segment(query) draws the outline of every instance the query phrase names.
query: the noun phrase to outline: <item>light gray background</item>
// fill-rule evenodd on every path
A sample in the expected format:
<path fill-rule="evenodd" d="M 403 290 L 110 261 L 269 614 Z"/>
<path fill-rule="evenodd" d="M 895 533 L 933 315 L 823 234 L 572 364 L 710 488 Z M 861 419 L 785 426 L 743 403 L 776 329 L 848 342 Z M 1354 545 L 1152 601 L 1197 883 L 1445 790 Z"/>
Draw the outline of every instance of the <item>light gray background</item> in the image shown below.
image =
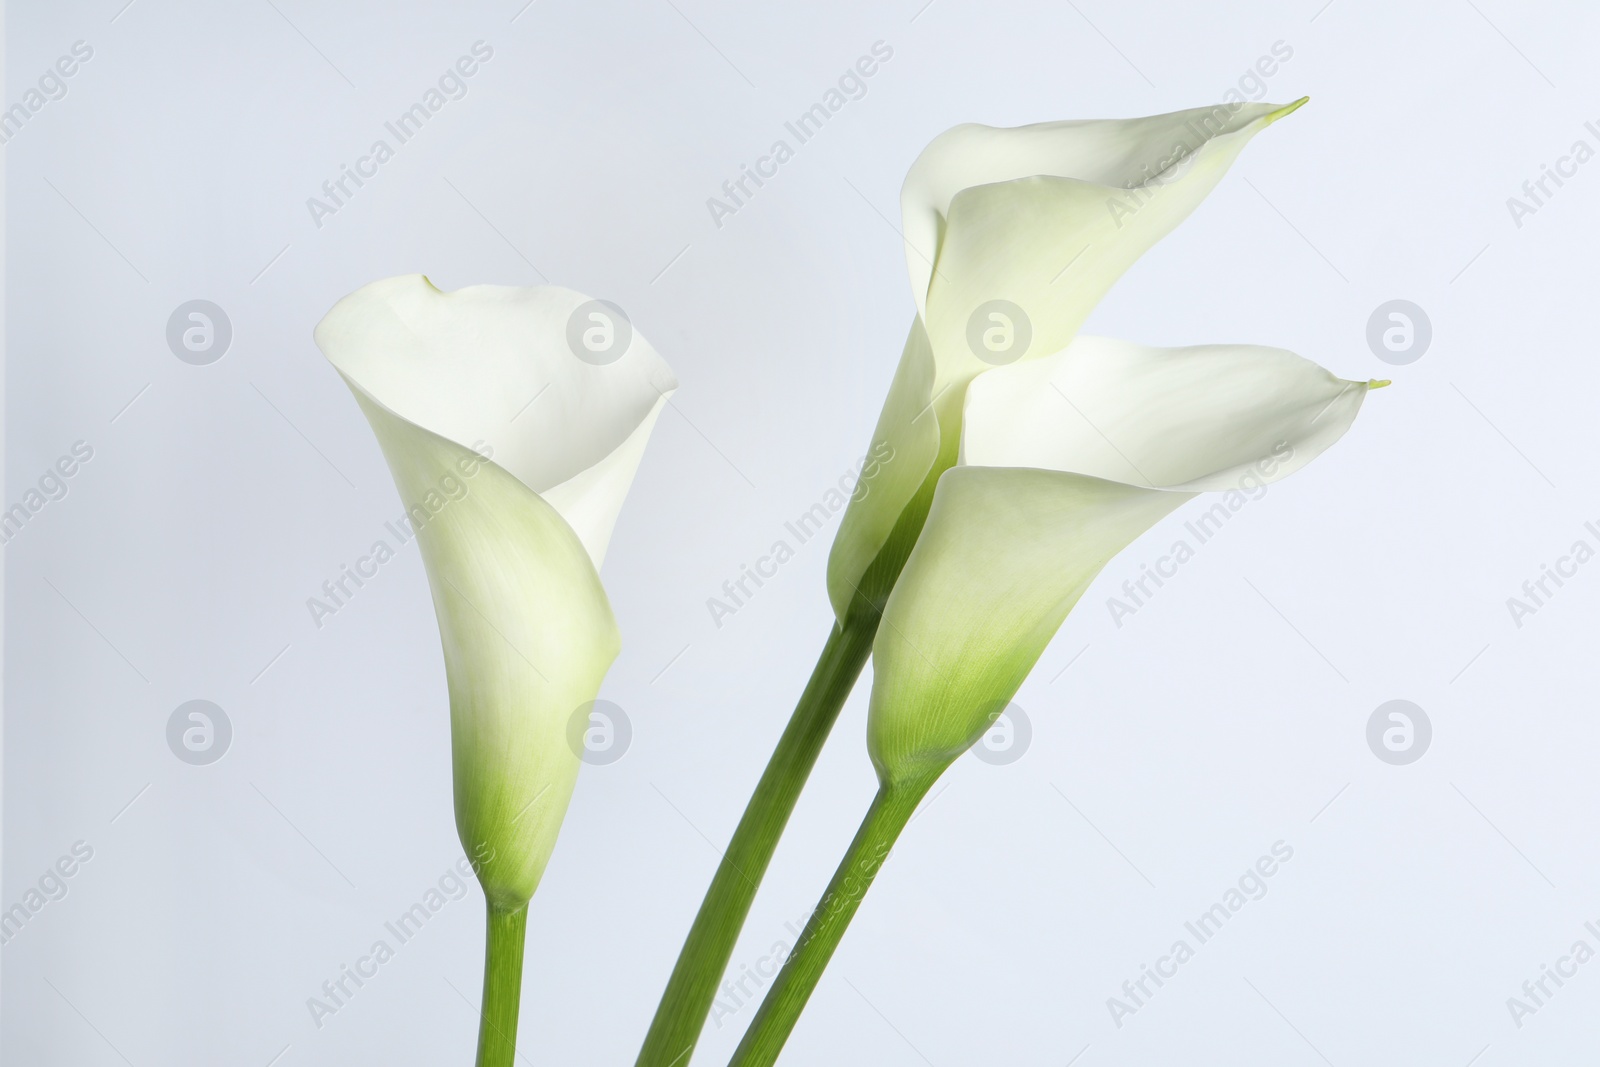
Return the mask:
<path fill-rule="evenodd" d="M 1600 1040 L 1600 962 L 1591 962 L 1519 1030 L 1505 1002 L 1600 919 L 1594 644 L 1600 564 L 1590 564 L 1519 630 L 1504 603 L 1600 518 L 1592 312 L 1600 162 L 1590 162 L 1519 229 L 1505 202 L 1600 119 L 1595 15 L 1572 2 L 996 3 L 533 3 L 81 0 L 11 5 L 5 105 L 79 39 L 95 56 L 9 144 L 7 506 L 80 438 L 95 456 L 6 548 L 4 903 L 9 908 L 78 839 L 95 855 L 2 951 L 4 1062 L 18 1065 L 468 1063 L 476 1030 L 483 912 L 477 892 L 449 905 L 320 1030 L 305 1005 L 455 862 L 443 669 L 423 572 L 410 546 L 319 631 L 304 604 L 400 510 L 374 438 L 309 333 L 333 300 L 371 279 L 424 270 L 441 286 L 552 281 L 619 302 L 681 376 L 624 512 L 604 571 L 626 643 L 601 695 L 627 709 L 635 737 L 624 759 L 585 770 L 530 921 L 521 1036 L 528 1063 L 630 1064 L 692 913 L 829 626 L 819 538 L 719 630 L 705 605 L 863 452 L 912 312 L 896 221 L 898 185 L 921 146 L 951 124 L 1140 115 L 1215 102 L 1280 40 L 1293 49 L 1266 95 L 1312 105 L 1259 137 L 1197 215 L 1141 261 L 1094 314 L 1088 330 L 1152 343 L 1257 342 L 1291 347 L 1351 378 L 1394 377 L 1330 454 L 1245 509 L 1121 629 L 1104 600 L 1181 535 L 1191 503 L 1110 564 L 1019 694 L 1035 736 L 1013 765 L 958 761 L 879 879 L 790 1043 L 786 1064 L 1577 1064 Z M 753 966 L 813 904 L 874 788 L 862 745 L 865 678 L 817 768 L 733 959 Z M 350 203 L 317 229 L 304 203 L 481 38 L 494 58 Z M 856 99 L 719 230 L 704 204 L 879 39 L 895 53 Z M 1116 1028 L 1105 1004 L 1281 838 L 1295 857 L 1145 1008 Z M 172 309 L 195 297 L 221 304 L 235 330 L 231 351 L 209 367 L 180 363 L 163 338 Z M 1389 368 L 1366 348 L 1368 315 L 1395 297 L 1425 308 L 1435 337 L 1421 361 Z M 220 763 L 186 766 L 165 745 L 168 715 L 195 697 L 225 708 L 235 737 Z M 1380 763 L 1364 741 L 1373 708 L 1398 697 L 1427 709 L 1433 747 L 1409 767 Z M 724 1063 L 753 1007 L 708 1028 L 695 1064 Z"/>

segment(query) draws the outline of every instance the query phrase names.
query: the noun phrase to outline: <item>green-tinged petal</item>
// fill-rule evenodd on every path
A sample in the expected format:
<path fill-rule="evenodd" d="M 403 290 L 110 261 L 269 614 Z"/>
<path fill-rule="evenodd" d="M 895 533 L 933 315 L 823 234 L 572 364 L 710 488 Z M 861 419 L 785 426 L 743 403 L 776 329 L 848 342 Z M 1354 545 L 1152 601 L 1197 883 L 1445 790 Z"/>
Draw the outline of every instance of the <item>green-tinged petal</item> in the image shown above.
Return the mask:
<path fill-rule="evenodd" d="M 887 447 L 896 458 L 865 477 L 840 526 L 829 565 L 829 597 L 842 620 L 876 561 L 878 583 L 891 588 L 939 474 L 955 462 L 966 390 L 974 379 L 996 369 L 1043 358 L 1065 349 L 1094 305 L 1139 256 L 1180 222 L 1203 200 L 1253 135 L 1289 110 L 1266 103 L 1205 108 L 1140 119 L 1049 123 L 1010 129 L 961 125 L 936 138 L 916 161 L 901 192 L 907 263 L 919 312 L 872 441 L 873 451 Z M 868 603 L 881 603 L 880 590 L 868 590 Z"/>
<path fill-rule="evenodd" d="M 669 368 L 620 312 L 566 288 L 479 285 L 444 293 L 420 274 L 374 282 L 340 300 L 315 329 L 317 343 L 339 371 L 401 417 L 454 441 L 481 449 L 560 512 L 600 566 L 617 515 L 656 417 L 677 384 Z M 598 322 L 622 351 L 581 359 L 575 340 Z"/>
<path fill-rule="evenodd" d="M 316 341 L 350 386 L 379 440 L 420 545 L 438 618 L 451 704 L 453 774 L 458 832 L 493 906 L 514 910 L 531 898 L 551 854 L 581 764 L 573 724 L 594 699 L 619 646 L 618 631 L 597 569 L 652 427 L 675 382 L 669 369 L 616 309 L 566 289 L 477 286 L 446 294 L 415 274 L 373 283 L 341 300 L 316 328 Z M 576 343 L 591 328 L 618 342 L 603 352 Z"/>
<path fill-rule="evenodd" d="M 551 506 L 497 464 L 395 415 L 350 384 L 381 445 L 407 509 L 441 495 L 441 486 L 462 486 L 416 530 L 440 627 L 450 699 L 456 818 L 459 835 L 492 903 L 508 906 L 528 901 L 537 886 L 557 838 L 581 762 L 568 733 L 574 714 L 594 698 L 621 644 L 606 594 L 589 556 L 571 528 Z"/>
<path fill-rule="evenodd" d="M 874 432 L 866 466 L 844 514 L 830 554 L 828 566 L 828 592 L 837 617 L 844 621 L 853 600 L 860 595 L 880 609 L 883 595 L 874 596 L 862 588 L 864 577 L 905 509 L 934 467 L 940 451 L 939 418 L 930 401 L 934 365 L 920 317 L 914 321 Z"/>
<path fill-rule="evenodd" d="M 1113 192 L 1128 193 L 1185 178 L 1196 153 L 1219 137 L 1225 155 L 1236 154 L 1244 139 L 1294 108 L 1249 103 L 1225 104 L 1133 119 L 1055 121 L 1011 128 L 998 128 L 973 123 L 956 126 L 933 139 L 915 161 L 902 188 L 901 203 L 906 262 L 919 311 L 927 314 L 927 296 L 952 212 L 952 203 L 966 190 L 1040 176 L 1068 179 L 1101 189 L 1102 200 L 1094 206 L 1102 216 L 1108 211 L 1103 198 Z M 1067 263 L 1064 257 L 1051 272 Z"/>
<path fill-rule="evenodd" d="M 1021 684 L 1076 601 L 1111 557 L 1190 496 L 1052 471 L 1004 468 L 955 468 L 942 476 L 925 527 L 890 598 L 874 645 L 874 681 L 869 714 L 868 749 L 882 781 L 891 785 L 926 780 L 971 746 Z"/>
<path fill-rule="evenodd" d="M 938 253 L 928 281 L 925 318 L 939 371 L 934 387 L 970 378 L 994 365 L 1047 356 L 1065 347 L 1094 306 L 1140 255 L 1179 224 L 1206 198 L 1251 138 L 1271 121 L 1272 105 L 1255 104 L 1233 111 L 1226 106 L 1118 123 L 1087 123 L 1009 131 L 975 130 L 965 136 L 973 153 L 985 144 L 1012 145 L 1009 135 L 1025 134 L 1010 154 L 1032 165 L 1012 180 L 970 184 L 953 194 L 943 212 Z M 1054 144 L 1069 143 L 1074 150 L 1070 162 L 1050 158 Z"/>
<path fill-rule="evenodd" d="M 1291 352 L 1253 345 L 1162 349 L 1097 338 L 1081 338 L 1054 358 L 998 369 L 978 379 L 966 395 L 961 465 L 942 475 L 922 532 L 888 600 L 874 648 L 875 678 L 869 721 L 869 750 L 886 783 L 923 780 L 967 749 L 1014 694 L 1074 604 L 1107 561 L 1152 524 L 1201 490 L 1228 490 L 1242 498 L 1304 466 L 1338 440 L 1351 424 L 1370 385 L 1342 380 Z"/>

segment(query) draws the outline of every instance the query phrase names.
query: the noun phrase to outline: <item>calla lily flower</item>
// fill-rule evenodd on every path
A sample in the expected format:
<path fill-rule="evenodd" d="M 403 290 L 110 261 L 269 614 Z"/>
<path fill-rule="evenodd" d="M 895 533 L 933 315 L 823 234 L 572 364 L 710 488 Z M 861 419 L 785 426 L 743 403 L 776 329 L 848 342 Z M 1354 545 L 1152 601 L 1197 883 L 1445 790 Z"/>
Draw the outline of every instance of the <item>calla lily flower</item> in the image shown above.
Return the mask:
<path fill-rule="evenodd" d="M 576 779 L 581 757 L 568 738 L 572 717 L 593 700 L 621 642 L 599 571 L 617 516 L 657 417 L 676 383 L 666 364 L 615 310 L 565 288 L 478 286 L 447 293 L 417 274 L 373 283 L 340 300 L 315 329 L 315 341 L 345 380 L 371 425 L 415 526 L 440 629 L 450 702 L 456 828 L 489 902 L 490 947 L 479 1063 L 509 1063 L 514 1039 L 525 909 L 550 858 Z M 592 329 L 591 320 L 610 330 L 601 337 L 621 350 L 595 358 L 568 340 Z"/>
<path fill-rule="evenodd" d="M 1141 255 L 1193 212 L 1257 132 L 1299 107 L 1303 100 L 1286 106 L 1267 104 L 1220 105 L 1137 119 L 1056 122 L 1006 129 L 967 124 L 937 136 L 912 165 L 901 194 L 905 254 L 917 313 L 873 438 L 875 448 L 886 441 L 896 459 L 867 478 L 842 519 L 829 562 L 829 595 L 841 621 L 859 595 L 878 608 L 892 585 L 939 474 L 955 462 L 966 390 L 976 378 L 999 367 L 1065 351 L 1082 323 L 1106 292 Z M 885 557 L 875 574 L 868 574 L 882 552 Z M 895 531 L 904 518 L 912 529 Z"/>
<path fill-rule="evenodd" d="M 874 646 L 874 684 L 869 713 L 868 750 L 886 787 L 932 779 L 976 741 L 1010 700 L 1074 605 L 1110 559 L 1161 518 L 1201 492 L 1239 490 L 1280 480 L 1311 462 L 1347 432 L 1373 382 L 1347 381 L 1284 349 L 1240 345 L 1160 348 L 1081 336 L 1071 346 L 1046 359 L 999 368 L 973 382 L 966 398 L 959 463 L 941 477 L 924 527 L 891 595 Z"/>
<path fill-rule="evenodd" d="M 873 646 L 887 603 L 916 544 L 943 476 L 961 459 L 963 417 L 971 390 L 987 376 L 1070 352 L 1076 332 L 1103 295 L 1142 254 L 1185 219 L 1207 196 L 1255 134 L 1300 106 L 1304 100 L 1288 105 L 1233 103 L 1129 120 L 1053 122 L 1008 129 L 962 124 L 935 138 L 912 165 L 901 192 L 903 248 L 917 311 L 872 439 L 869 455 L 894 457 L 867 469 L 845 512 L 830 554 L 827 584 L 837 623 L 730 843 L 680 954 L 638 1059 L 639 1067 L 676 1066 L 692 1051 L 756 889 L 817 754 Z M 738 1063 L 764 1063 L 782 1044 L 781 1024 L 742 1049 Z M 784 979 L 784 989 L 805 990 L 805 978 Z"/>
<path fill-rule="evenodd" d="M 966 393 L 957 463 L 939 477 L 925 521 L 887 602 L 873 648 L 874 680 L 868 723 L 868 748 L 881 788 L 842 862 L 731 1062 L 734 1067 L 772 1064 L 892 845 L 935 780 L 993 724 L 1087 587 L 1110 559 L 1160 519 L 1199 493 L 1277 481 L 1304 466 L 1344 435 L 1374 382 L 1346 381 L 1287 351 L 1245 345 L 1163 349 L 1082 336 L 1050 358 L 1002 367 L 977 378 Z"/>

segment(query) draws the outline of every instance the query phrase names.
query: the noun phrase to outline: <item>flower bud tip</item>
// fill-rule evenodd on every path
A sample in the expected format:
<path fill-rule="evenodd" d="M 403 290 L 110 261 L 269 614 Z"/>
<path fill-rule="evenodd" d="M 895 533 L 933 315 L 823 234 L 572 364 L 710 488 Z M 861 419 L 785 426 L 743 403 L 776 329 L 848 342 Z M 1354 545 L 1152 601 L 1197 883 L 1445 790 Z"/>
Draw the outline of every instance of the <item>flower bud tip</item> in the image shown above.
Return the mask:
<path fill-rule="evenodd" d="M 1297 110 L 1309 101 L 1309 96 L 1305 96 L 1266 115 L 1266 123 L 1269 124 L 1287 116 Z"/>

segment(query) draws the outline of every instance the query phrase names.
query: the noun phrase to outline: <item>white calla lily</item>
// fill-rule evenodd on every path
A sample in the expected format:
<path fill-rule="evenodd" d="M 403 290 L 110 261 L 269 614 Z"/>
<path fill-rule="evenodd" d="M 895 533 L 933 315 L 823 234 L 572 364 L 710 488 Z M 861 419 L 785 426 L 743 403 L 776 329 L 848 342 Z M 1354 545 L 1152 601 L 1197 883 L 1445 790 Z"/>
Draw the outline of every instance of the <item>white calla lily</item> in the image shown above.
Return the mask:
<path fill-rule="evenodd" d="M 1310 361 L 1280 349 L 1234 345 L 1166 349 L 1084 336 L 1051 358 L 999 368 L 975 381 L 967 393 L 959 464 L 940 479 L 925 525 L 890 597 L 874 644 L 874 685 L 869 715 L 868 749 L 886 785 L 934 777 L 975 741 L 1014 694 L 1074 604 L 1111 557 L 1167 514 L 1202 491 L 1240 491 L 1282 479 L 1313 460 L 1345 434 L 1373 383 L 1342 380 Z"/>
<path fill-rule="evenodd" d="M 829 563 L 829 594 L 841 621 L 859 596 L 879 608 L 909 547 L 939 474 L 954 463 L 966 390 L 973 380 L 997 368 L 1065 351 L 1092 308 L 1138 257 L 1185 219 L 1212 190 L 1254 134 L 1300 106 L 1291 105 L 1227 104 L 1138 119 L 1058 122 L 1006 129 L 971 124 L 955 127 L 934 140 L 912 166 L 901 195 L 906 260 L 918 313 L 873 437 L 874 451 L 886 443 L 895 459 L 871 475 L 844 515 Z"/>
<path fill-rule="evenodd" d="M 1109 557 L 1193 493 L 1220 485 L 1242 465 L 1270 461 L 1276 478 L 1303 464 L 1344 432 L 1364 390 L 1282 351 L 1236 347 L 1165 351 L 1075 337 L 1092 309 L 1129 266 L 1202 203 L 1254 135 L 1305 102 L 1283 106 L 1239 102 L 1132 120 L 1059 122 L 1009 129 L 961 125 L 933 140 L 910 169 L 901 194 L 904 252 L 917 311 L 867 453 L 873 457 L 842 518 L 828 563 L 828 590 L 837 623 L 706 894 L 639 1058 L 640 1067 L 679 1062 L 692 1049 L 773 846 L 871 644 L 876 669 L 868 741 L 882 787 L 821 901 L 734 1056 L 735 1067 L 761 1067 L 774 1062 L 878 867 L 928 784 L 991 723 L 991 710 L 1016 690 L 1076 599 Z"/>
<path fill-rule="evenodd" d="M 1346 381 L 1287 351 L 1246 345 L 1161 349 L 1083 336 L 1049 358 L 999 368 L 973 380 L 962 408 L 959 461 L 940 475 L 920 529 L 894 532 L 915 538 L 884 608 L 873 646 L 874 677 L 866 743 L 881 786 L 836 872 L 733 1058 L 734 1067 L 768 1067 L 777 1057 L 880 867 L 934 781 L 995 722 L 1069 612 L 1110 558 L 1168 513 L 1205 490 L 1238 490 L 1280 479 L 1310 462 L 1349 429 L 1372 383 Z"/>
<path fill-rule="evenodd" d="M 595 697 L 621 642 L 598 571 L 617 516 L 654 423 L 676 382 L 664 362 L 615 310 L 567 289 L 475 286 L 446 294 L 419 275 L 372 283 L 340 301 L 315 329 L 315 340 L 354 393 L 382 448 L 420 544 L 440 630 L 450 701 L 455 812 L 458 832 L 489 901 L 489 937 L 479 1064 L 510 1064 L 514 1050 L 526 908 L 553 851 L 580 765 L 571 725 Z M 588 327 L 590 313 L 600 315 L 621 355 L 582 359 L 568 334 Z"/>

